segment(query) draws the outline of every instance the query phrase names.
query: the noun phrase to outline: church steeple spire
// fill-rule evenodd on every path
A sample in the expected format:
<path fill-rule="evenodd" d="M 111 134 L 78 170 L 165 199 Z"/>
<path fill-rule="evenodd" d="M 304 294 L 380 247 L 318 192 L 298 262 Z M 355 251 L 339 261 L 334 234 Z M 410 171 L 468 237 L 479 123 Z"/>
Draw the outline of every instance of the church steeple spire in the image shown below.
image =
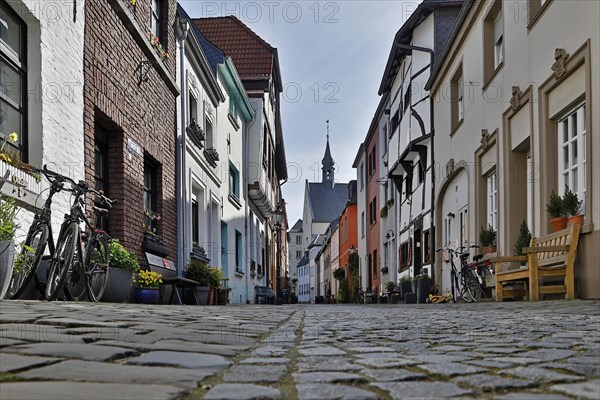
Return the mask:
<path fill-rule="evenodd" d="M 329 183 L 333 188 L 334 178 L 334 161 L 331 155 L 330 147 L 329 142 L 329 120 L 327 120 L 327 140 L 325 153 L 324 157 L 322 161 L 322 183 Z"/>

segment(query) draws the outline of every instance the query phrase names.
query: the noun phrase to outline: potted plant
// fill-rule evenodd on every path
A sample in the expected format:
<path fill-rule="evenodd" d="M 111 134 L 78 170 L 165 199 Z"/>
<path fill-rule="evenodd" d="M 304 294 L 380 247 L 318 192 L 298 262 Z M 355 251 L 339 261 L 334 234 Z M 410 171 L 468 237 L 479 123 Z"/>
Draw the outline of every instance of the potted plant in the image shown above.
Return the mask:
<path fill-rule="evenodd" d="M 568 216 L 568 224 L 572 225 L 576 223 L 583 225 L 584 220 L 584 216 L 581 212 L 581 207 L 584 201 L 580 201 L 577 194 L 570 190 L 571 189 L 566 185 L 565 190 L 563 197 L 563 206 L 564 214 Z"/>
<path fill-rule="evenodd" d="M 102 297 L 102 301 L 120 303 L 129 301 L 133 279 L 133 273 L 141 271 L 136 255 L 128 251 L 118 240 L 114 239 L 109 242 L 109 265 L 108 284 Z"/>
<path fill-rule="evenodd" d="M 418 303 L 425 303 L 428 297 L 430 290 L 431 284 L 432 284 L 430 276 L 426 273 L 422 273 L 415 277 L 416 287 L 416 295 Z"/>
<path fill-rule="evenodd" d="M 554 233 L 566 228 L 568 219 L 565 213 L 563 204 L 563 200 L 560 196 L 553 191 L 550 195 L 549 201 L 546 205 L 546 211 L 551 217 L 550 222 L 552 225 Z"/>
<path fill-rule="evenodd" d="M 209 304 L 214 305 L 212 304 L 217 304 L 218 289 L 220 286 L 223 279 L 223 270 L 219 267 L 209 267 L 210 273 L 210 285 L 209 300 Z"/>
<path fill-rule="evenodd" d="M 18 210 L 14 199 L 3 196 L 0 196 L 0 300 L 4 297 L 10 285 L 13 271 L 13 263 L 15 255 L 15 247 L 14 238 L 15 232 L 18 228 L 16 221 L 16 215 Z"/>
<path fill-rule="evenodd" d="M 135 300 L 139 303 L 146 304 L 157 304 L 160 296 L 159 288 L 162 281 L 162 275 L 156 272 L 148 270 L 143 270 L 138 273 L 136 278 L 133 281 L 135 285 L 134 296 Z"/>
<path fill-rule="evenodd" d="M 222 279 L 223 285 L 219 286 L 217 290 L 217 302 L 216 300 L 217 305 L 227 305 L 229 301 L 229 294 L 231 290 L 227 285 L 229 278 L 224 278 Z"/>
<path fill-rule="evenodd" d="M 520 226 L 520 231 L 519 236 L 515 244 L 514 252 L 516 256 L 520 256 L 524 255 L 522 251 L 523 247 L 527 247 L 530 245 L 532 236 L 526 221 L 524 218 Z M 521 265 L 525 265 L 525 262 L 521 262 Z"/>
<path fill-rule="evenodd" d="M 386 288 L 388 296 L 389 303 L 392 304 L 397 304 L 397 303 L 400 298 L 400 294 L 397 287 L 395 282 L 393 281 L 387 281 L 386 284 Z"/>
<path fill-rule="evenodd" d="M 479 237 L 481 249 L 483 254 L 495 253 L 497 251 L 496 244 L 497 233 L 490 224 L 487 228 L 481 227 Z"/>
<path fill-rule="evenodd" d="M 385 266 L 381 268 L 381 274 L 387 274 L 389 270 L 390 269 L 386 266 Z"/>
<path fill-rule="evenodd" d="M 200 285 L 194 288 L 199 305 L 207 305 L 210 288 L 210 269 L 205 262 L 197 260 L 191 260 L 189 263 L 184 272 L 184 277 L 199 282 Z"/>
<path fill-rule="evenodd" d="M 413 292 L 412 291 L 412 280 L 410 276 L 404 275 L 406 276 L 401 277 L 400 280 L 400 290 L 401 298 L 404 299 L 404 294 Z"/>

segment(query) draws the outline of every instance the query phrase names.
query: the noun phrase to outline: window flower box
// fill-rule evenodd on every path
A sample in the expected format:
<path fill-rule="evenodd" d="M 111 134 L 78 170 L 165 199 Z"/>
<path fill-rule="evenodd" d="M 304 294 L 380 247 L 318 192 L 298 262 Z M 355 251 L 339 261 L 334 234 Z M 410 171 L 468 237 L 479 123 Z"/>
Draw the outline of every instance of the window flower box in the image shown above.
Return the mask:
<path fill-rule="evenodd" d="M 219 155 L 216 149 L 212 148 L 206 148 L 208 149 L 204 150 L 204 154 L 207 160 L 212 167 L 216 167 L 217 163 L 219 160 Z"/>
<path fill-rule="evenodd" d="M 20 206 L 30 209 L 39 209 L 44 201 L 39 196 L 42 190 L 42 186 L 40 178 L 31 174 L 12 165 L 5 161 L 0 160 L 0 193 L 4 194 L 12 198 L 16 199 Z"/>

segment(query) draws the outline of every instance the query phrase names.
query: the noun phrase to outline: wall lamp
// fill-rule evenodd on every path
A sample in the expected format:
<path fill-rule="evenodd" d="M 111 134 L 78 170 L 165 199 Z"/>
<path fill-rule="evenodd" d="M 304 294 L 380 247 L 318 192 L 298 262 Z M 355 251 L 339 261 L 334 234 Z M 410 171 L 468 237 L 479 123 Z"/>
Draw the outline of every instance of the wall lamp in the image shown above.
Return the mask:
<path fill-rule="evenodd" d="M 455 218 L 455 214 L 451 212 L 450 213 L 449 212 L 447 216 L 449 219 L 453 219 Z"/>

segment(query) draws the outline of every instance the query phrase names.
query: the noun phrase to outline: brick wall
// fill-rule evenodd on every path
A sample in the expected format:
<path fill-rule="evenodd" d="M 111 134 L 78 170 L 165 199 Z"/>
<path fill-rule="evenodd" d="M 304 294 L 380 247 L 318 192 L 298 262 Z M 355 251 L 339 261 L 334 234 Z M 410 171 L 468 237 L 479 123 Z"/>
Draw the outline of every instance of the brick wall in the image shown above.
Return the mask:
<path fill-rule="evenodd" d="M 128 9 L 136 17 L 130 19 L 147 37 L 150 30 L 150 0 L 138 0 L 135 8 L 130 7 L 130 0 L 97 0 L 86 2 L 85 17 L 84 72 L 85 76 L 84 95 L 85 167 L 87 181 L 94 182 L 94 142 L 95 124 L 99 124 L 108 131 L 109 152 L 108 159 L 108 194 L 119 201 L 111 211 L 109 222 L 109 231 L 112 236 L 119 239 L 130 250 L 142 255 L 141 245 L 143 236 L 144 208 L 143 194 L 144 174 L 144 158 L 149 158 L 160 164 L 158 206 L 156 211 L 162 216 L 158 229 L 158 233 L 169 250 L 171 259 L 176 259 L 176 213 L 175 182 L 176 94 L 158 72 L 157 67 L 150 67 L 147 82 L 138 84 L 138 66 L 140 62 L 149 58 L 117 12 L 118 3 Z M 176 10 L 176 0 L 164 0 L 164 21 L 162 29 L 169 33 L 159 39 L 171 56 L 163 62 L 174 80 L 176 43 L 173 26 Z M 128 141 L 133 141 L 142 148 L 142 156 L 137 155 L 128 148 Z"/>

